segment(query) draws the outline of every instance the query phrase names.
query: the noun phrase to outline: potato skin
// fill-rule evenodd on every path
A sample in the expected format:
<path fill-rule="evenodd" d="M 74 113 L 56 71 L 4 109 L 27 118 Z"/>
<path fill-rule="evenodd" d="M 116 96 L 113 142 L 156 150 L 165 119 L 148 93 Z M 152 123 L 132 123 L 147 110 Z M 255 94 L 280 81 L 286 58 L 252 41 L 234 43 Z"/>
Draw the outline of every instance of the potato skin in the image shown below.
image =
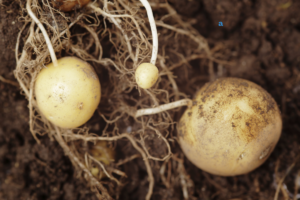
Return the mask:
<path fill-rule="evenodd" d="M 159 76 L 159 74 L 158 70 L 156 66 L 150 63 L 142 63 L 141 66 L 140 64 L 136 70 L 135 75 L 136 81 L 139 87 L 146 89 L 148 89 L 152 87 L 156 82 Z"/>
<path fill-rule="evenodd" d="M 75 128 L 83 124 L 90 119 L 99 104 L 101 96 L 101 86 L 97 75 L 92 67 L 87 63 L 75 57 L 64 57 L 58 60 L 58 66 L 56 67 L 51 63 L 41 70 L 37 77 L 35 84 L 35 93 L 37 104 L 39 109 L 46 118 L 54 124 L 63 128 Z"/>
<path fill-rule="evenodd" d="M 178 137 L 181 148 L 189 160 L 199 168 L 212 174 L 224 176 L 233 176 L 247 173 L 253 170 L 259 166 L 267 159 L 277 143 L 280 137 L 282 128 L 282 121 L 279 109 L 274 99 L 261 87 L 249 81 L 237 78 L 221 78 L 211 83 L 208 83 L 198 91 L 191 107 L 187 109 L 181 118 L 178 125 Z"/>

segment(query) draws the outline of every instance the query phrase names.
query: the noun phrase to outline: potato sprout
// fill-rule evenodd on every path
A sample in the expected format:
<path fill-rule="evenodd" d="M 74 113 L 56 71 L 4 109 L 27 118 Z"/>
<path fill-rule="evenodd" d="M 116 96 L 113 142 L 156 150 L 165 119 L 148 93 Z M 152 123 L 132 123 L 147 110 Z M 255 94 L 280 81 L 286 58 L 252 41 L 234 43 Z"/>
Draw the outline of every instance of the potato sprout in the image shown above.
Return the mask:
<path fill-rule="evenodd" d="M 38 26 L 42 32 L 43 35 L 45 39 L 48 49 L 50 53 L 51 58 L 54 65 L 55 66 L 57 66 L 57 60 L 53 47 L 46 30 L 45 29 L 42 24 L 35 15 L 32 11 L 31 8 L 31 0 L 28 0 L 26 6 L 27 11 L 30 16 Z"/>
<path fill-rule="evenodd" d="M 49 121 L 58 126 L 64 128 L 75 128 L 85 123 L 93 114 L 99 104 L 101 95 L 99 79 L 93 68 L 87 63 L 75 57 L 65 57 L 58 60 L 58 66 L 56 67 L 51 63 L 41 70 L 37 77 L 35 85 L 35 91 L 37 104 L 41 112 Z"/>
<path fill-rule="evenodd" d="M 140 0 L 144 7 L 145 7 L 148 17 L 151 29 L 152 35 L 153 44 L 152 55 L 150 62 L 151 64 L 155 65 L 157 57 L 158 49 L 158 40 L 157 31 L 154 18 L 153 15 L 151 7 L 148 1 L 146 0 Z"/>
<path fill-rule="evenodd" d="M 142 63 L 136 70 L 135 75 L 136 81 L 138 85 L 142 88 L 147 89 L 153 86 L 157 80 L 159 75 L 158 72 L 158 70 L 156 66 L 150 63 Z"/>

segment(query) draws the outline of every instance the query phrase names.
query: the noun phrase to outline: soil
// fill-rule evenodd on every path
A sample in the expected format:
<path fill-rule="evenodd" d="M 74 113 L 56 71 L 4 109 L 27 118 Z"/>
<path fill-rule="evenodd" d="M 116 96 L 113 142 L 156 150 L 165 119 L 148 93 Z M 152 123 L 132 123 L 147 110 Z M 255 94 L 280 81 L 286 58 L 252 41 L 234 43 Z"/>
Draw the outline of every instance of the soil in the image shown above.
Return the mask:
<path fill-rule="evenodd" d="M 298 155 L 300 155 L 300 45 L 300 1 L 272 0 L 259 1 L 253 0 L 192 0 L 183 2 L 182 0 L 168 0 L 185 21 L 189 21 L 208 41 L 211 49 L 216 49 L 220 46 L 227 51 L 222 52 L 222 59 L 235 61 L 236 65 L 214 66 L 216 72 L 223 70 L 223 76 L 244 78 L 260 85 L 272 95 L 278 104 L 282 113 L 283 123 L 283 129 L 281 139 L 268 160 L 260 167 L 249 174 L 233 177 L 223 177 L 211 175 L 198 169 L 184 157 L 184 165 L 188 181 L 189 199 L 229 199 L 233 200 L 244 199 L 259 199 L 263 200 L 274 199 L 279 180 L 285 176 L 278 199 L 291 199 L 299 192 L 295 188 L 300 187 L 298 177 L 300 166 Z M 29 130 L 28 102 L 20 92 L 20 88 L 13 85 L 0 81 L 0 199 L 8 200 L 23 199 L 37 200 L 46 199 L 61 200 L 98 199 L 83 179 L 77 178 L 74 168 L 57 142 L 46 136 L 40 137 L 42 144 L 37 144 Z M 8 80 L 15 81 L 13 73 L 16 64 L 14 51 L 18 33 L 23 24 L 19 18 L 22 14 L 18 1 L 7 1 L 0 5 L 0 75 Z M 127 174 L 126 185 L 122 188 L 120 199 L 144 199 L 148 189 L 148 181 L 145 166 L 142 159 L 135 159 L 121 169 Z M 172 180 L 172 184 L 167 189 L 160 179 L 159 168 L 152 164 L 155 182 L 152 199 L 184 199 L 181 184 L 179 179 Z M 199 69 L 199 60 L 190 62 L 192 68 L 189 72 L 190 79 L 199 75 L 200 71 L 205 76 L 203 80 L 208 81 L 208 70 Z M 147 143 L 152 155 L 158 156 L 167 152 L 158 141 L 153 140 Z M 189 84 L 182 79 L 180 70 L 174 70 L 179 86 Z M 118 142 L 118 151 L 124 155 L 131 154 L 130 149 L 122 148 L 122 142 Z M 181 152 L 179 145 L 175 141 L 171 146 L 174 154 Z M 203 85 L 194 86 L 188 93 L 190 96 Z M 223 26 L 218 26 L 219 22 L 223 22 Z M 177 135 L 175 130 L 171 135 Z"/>

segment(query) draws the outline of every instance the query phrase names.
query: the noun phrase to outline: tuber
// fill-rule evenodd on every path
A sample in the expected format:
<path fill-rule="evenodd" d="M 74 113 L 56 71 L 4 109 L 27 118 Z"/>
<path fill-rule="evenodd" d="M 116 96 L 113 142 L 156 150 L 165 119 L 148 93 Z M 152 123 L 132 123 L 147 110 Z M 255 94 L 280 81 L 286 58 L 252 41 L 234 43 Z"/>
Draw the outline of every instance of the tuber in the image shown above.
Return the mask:
<path fill-rule="evenodd" d="M 157 80 L 159 75 L 158 72 L 158 70 L 156 66 L 150 63 L 141 63 L 143 64 L 139 65 L 137 69 L 136 68 L 135 76 L 137 84 L 142 88 L 147 89 L 153 86 Z"/>
<path fill-rule="evenodd" d="M 207 84 L 197 92 L 192 104 L 185 112 L 178 123 L 178 137 L 179 143 L 184 153 L 191 162 L 201 169 L 212 174 L 224 176 L 233 176 L 247 173 L 253 170 L 259 166 L 269 157 L 280 137 L 282 128 L 282 121 L 279 109 L 274 99 L 261 87 L 249 81 L 237 78 L 222 78 Z"/>
<path fill-rule="evenodd" d="M 108 165 L 110 165 L 115 159 L 115 150 L 111 147 L 109 146 L 108 142 L 104 141 L 98 141 L 96 144 L 89 148 L 89 151 L 91 155 L 95 160 L 100 162 L 107 166 Z M 91 170 L 91 172 L 94 176 L 99 178 L 100 179 L 105 178 L 106 176 L 106 175 L 102 170 L 101 171 L 99 166 L 94 166 Z"/>
<path fill-rule="evenodd" d="M 40 71 L 37 77 L 35 85 L 35 94 L 38 107 L 44 116 L 55 125 L 64 128 L 75 128 L 83 124 L 90 119 L 99 104 L 101 95 L 101 89 L 100 82 L 93 68 L 87 63 L 75 57 L 64 57 L 58 60 L 58 66 L 55 67 L 52 62 Z"/>
<path fill-rule="evenodd" d="M 150 63 L 143 63 L 137 67 L 135 74 L 136 81 L 139 87 L 144 88 L 142 89 L 147 89 L 153 86 L 157 80 L 159 75 L 158 73 L 158 69 L 155 65 L 157 57 L 158 49 L 158 41 L 157 30 L 151 7 L 148 1 L 149 0 L 140 0 L 141 4 L 142 3 L 146 10 L 151 28 L 152 38 L 153 43 L 152 44 L 152 55 L 150 61 Z"/>

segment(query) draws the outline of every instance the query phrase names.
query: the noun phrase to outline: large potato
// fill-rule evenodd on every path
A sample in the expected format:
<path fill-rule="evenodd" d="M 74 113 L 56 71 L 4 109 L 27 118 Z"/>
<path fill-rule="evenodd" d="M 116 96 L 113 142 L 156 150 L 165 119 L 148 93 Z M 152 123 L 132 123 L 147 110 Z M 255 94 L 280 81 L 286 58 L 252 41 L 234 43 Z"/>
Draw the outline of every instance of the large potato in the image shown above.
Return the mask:
<path fill-rule="evenodd" d="M 178 127 L 178 134 L 179 142 L 183 151 L 189 160 L 199 168 L 216 175 L 229 176 L 239 175 L 250 172 L 259 166 L 269 157 L 280 137 L 282 128 L 282 121 L 280 112 L 274 99 L 261 87 L 249 81 L 237 78 L 222 78 L 206 85 L 198 91 L 191 107 L 187 109 L 181 118 Z"/>
<path fill-rule="evenodd" d="M 45 117 L 54 124 L 63 128 L 75 128 L 83 124 L 90 119 L 97 107 L 100 101 L 101 93 L 100 82 L 93 68 L 87 63 L 75 57 L 65 57 L 58 60 L 58 66 L 55 67 L 52 63 L 48 65 L 38 74 L 35 85 L 35 93 L 38 107 Z"/>

